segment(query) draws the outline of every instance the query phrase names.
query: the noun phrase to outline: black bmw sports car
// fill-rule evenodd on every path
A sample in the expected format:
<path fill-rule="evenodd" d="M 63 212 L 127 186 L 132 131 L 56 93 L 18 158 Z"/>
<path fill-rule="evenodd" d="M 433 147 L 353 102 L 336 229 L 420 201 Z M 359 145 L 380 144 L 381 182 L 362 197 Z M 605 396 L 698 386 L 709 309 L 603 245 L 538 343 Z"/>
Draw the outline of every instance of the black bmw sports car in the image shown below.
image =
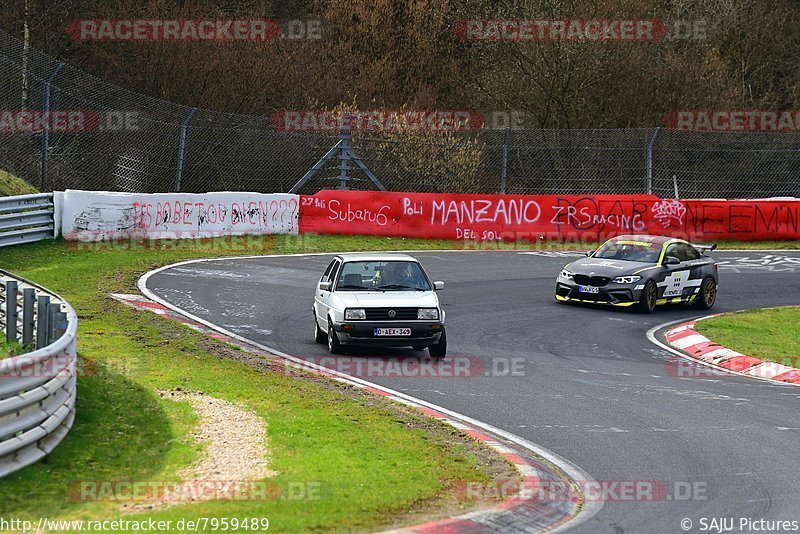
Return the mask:
<path fill-rule="evenodd" d="M 625 235 L 611 239 L 594 251 L 588 253 L 586 258 L 575 261 L 565 266 L 557 278 L 555 298 L 563 302 L 577 302 L 618 306 L 635 306 L 646 312 L 652 312 L 657 305 L 676 303 L 690 303 L 700 308 L 709 309 L 714 305 L 717 293 L 718 275 L 716 262 L 704 254 L 715 249 L 717 245 L 693 245 L 683 240 L 658 236 Z"/>

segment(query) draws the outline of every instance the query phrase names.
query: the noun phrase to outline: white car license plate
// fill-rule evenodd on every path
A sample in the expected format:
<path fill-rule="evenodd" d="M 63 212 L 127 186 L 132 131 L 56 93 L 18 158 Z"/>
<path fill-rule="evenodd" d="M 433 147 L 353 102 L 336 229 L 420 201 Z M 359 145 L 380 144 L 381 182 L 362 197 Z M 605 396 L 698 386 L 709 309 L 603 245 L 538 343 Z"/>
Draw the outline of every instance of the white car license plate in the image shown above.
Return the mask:
<path fill-rule="evenodd" d="M 598 287 L 588 286 L 584 286 L 580 285 L 578 286 L 579 292 L 586 293 L 591 293 L 595 294 L 599 293 L 599 289 Z"/>
<path fill-rule="evenodd" d="M 411 336 L 411 328 L 374 328 L 374 336 Z"/>

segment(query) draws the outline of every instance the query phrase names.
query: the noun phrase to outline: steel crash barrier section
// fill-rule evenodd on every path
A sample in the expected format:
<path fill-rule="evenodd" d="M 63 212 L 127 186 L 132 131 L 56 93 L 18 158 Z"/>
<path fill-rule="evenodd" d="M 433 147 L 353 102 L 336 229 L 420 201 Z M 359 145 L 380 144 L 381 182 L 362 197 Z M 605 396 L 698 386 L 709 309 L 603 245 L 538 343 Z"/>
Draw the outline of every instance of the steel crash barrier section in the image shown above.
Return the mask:
<path fill-rule="evenodd" d="M 56 232 L 54 198 L 53 192 L 9 197 L 0 197 L 0 247 L 17 244 L 34 242 L 54 238 Z"/>
<path fill-rule="evenodd" d="M 76 393 L 77 358 L 76 354 L 78 318 L 72 307 L 57 295 L 40 286 L 0 270 L 0 329 L 2 340 L 21 354 L 16 356 L 0 359 L 0 478 L 44 458 L 64 439 L 73 424 Z"/>

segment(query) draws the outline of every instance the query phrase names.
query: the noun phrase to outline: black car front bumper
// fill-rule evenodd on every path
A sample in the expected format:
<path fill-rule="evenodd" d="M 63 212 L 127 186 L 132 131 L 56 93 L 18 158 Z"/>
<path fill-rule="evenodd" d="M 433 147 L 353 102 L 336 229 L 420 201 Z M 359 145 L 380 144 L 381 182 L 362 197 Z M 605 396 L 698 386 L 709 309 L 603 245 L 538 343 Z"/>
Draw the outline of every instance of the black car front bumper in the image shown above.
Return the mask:
<path fill-rule="evenodd" d="M 557 300 L 597 304 L 611 305 L 624 307 L 629 306 L 639 302 L 642 290 L 633 288 L 630 284 L 609 284 L 599 288 L 597 293 L 580 292 L 578 284 L 561 281 L 557 281 L 555 296 Z"/>
<path fill-rule="evenodd" d="M 342 345 L 384 346 L 391 347 L 414 346 L 429 346 L 439 343 L 442 333 L 446 330 L 443 323 L 435 321 L 347 321 L 340 323 L 334 323 L 332 327 Z M 375 328 L 411 328 L 411 336 L 375 336 Z"/>

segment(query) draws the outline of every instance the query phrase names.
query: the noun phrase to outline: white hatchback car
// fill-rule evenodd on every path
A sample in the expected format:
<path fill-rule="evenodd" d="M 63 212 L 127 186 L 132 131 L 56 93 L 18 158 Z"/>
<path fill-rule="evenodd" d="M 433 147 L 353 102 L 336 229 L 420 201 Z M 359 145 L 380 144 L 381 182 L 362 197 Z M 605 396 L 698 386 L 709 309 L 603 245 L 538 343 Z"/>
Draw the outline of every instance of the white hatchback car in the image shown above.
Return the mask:
<path fill-rule="evenodd" d="M 431 358 L 444 358 L 446 354 L 445 314 L 440 305 L 436 292 L 444 288 L 444 282 L 431 282 L 420 263 L 412 256 L 396 254 L 343 254 L 335 257 L 328 266 L 317 285 L 314 302 L 315 340 L 320 343 L 327 342 L 330 353 L 341 353 L 343 345 L 402 347 L 410 346 L 418 350 L 428 347 Z"/>

